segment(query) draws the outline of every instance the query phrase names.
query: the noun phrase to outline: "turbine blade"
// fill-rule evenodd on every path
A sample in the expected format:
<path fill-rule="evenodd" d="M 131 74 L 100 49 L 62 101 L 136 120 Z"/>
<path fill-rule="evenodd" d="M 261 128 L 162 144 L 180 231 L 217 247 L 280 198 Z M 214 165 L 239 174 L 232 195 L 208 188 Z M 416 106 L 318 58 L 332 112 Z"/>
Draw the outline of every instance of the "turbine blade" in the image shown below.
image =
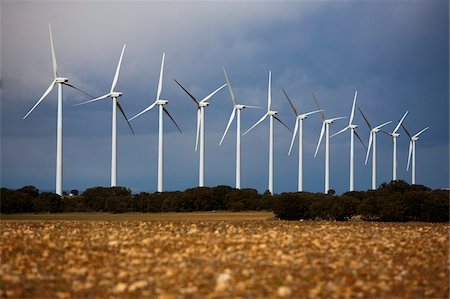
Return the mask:
<path fill-rule="evenodd" d="M 391 133 L 387 132 L 383 130 L 380 130 L 380 132 L 390 136 L 392 136 Z"/>
<path fill-rule="evenodd" d="M 287 126 L 282 120 L 275 115 L 273 115 L 274 118 L 284 126 L 292 133 L 293 133 L 292 129 Z"/>
<path fill-rule="evenodd" d="M 24 119 L 28 117 L 31 113 L 42 101 L 50 92 L 53 88 L 55 84 L 55 81 L 53 81 L 41 97 L 36 103 L 23 118 Z"/>
<path fill-rule="evenodd" d="M 343 129 L 331 135 L 330 138 L 331 138 L 346 131 L 348 128 L 349 130 L 349 126 L 348 126 L 344 128 Z"/>
<path fill-rule="evenodd" d="M 222 86 L 218 88 L 203 99 L 199 102 L 204 102 L 211 98 L 211 97 L 219 91 L 226 86 L 228 85 L 226 84 L 222 85 Z"/>
<path fill-rule="evenodd" d="M 409 170 L 410 162 L 412 154 L 413 141 L 411 140 L 410 139 L 409 146 L 408 160 L 407 163 L 407 171 Z"/>
<path fill-rule="evenodd" d="M 197 105 L 199 104 L 199 101 L 191 94 L 175 79 L 173 80 L 184 90 Z"/>
<path fill-rule="evenodd" d="M 283 87 L 282 90 L 291 107 L 295 115 L 296 118 L 299 115 L 293 103 L 288 96 L 285 90 L 284 89 Z"/>
<path fill-rule="evenodd" d="M 368 161 L 370 150 L 372 145 L 373 137 L 373 131 L 370 131 L 369 143 L 368 144 L 366 156 L 365 163 L 366 166 Z"/>
<path fill-rule="evenodd" d="M 224 67 L 223 70 L 225 77 L 228 87 L 230 95 L 232 100 L 233 106 L 237 105 L 236 104 L 235 100 L 235 96 L 230 83 L 225 69 Z"/>
<path fill-rule="evenodd" d="M 52 56 L 52 60 L 53 70 L 54 78 L 55 80 L 58 76 L 57 71 L 57 63 L 56 58 L 53 41 L 52 35 L 51 24 L 49 24 L 49 31 L 51 47 Z"/>
<path fill-rule="evenodd" d="M 401 126 L 404 130 L 405 132 L 408 136 L 411 141 L 412 137 L 411 135 L 403 124 L 401 124 Z"/>
<path fill-rule="evenodd" d="M 350 117 L 349 122 L 349 127 L 352 124 L 354 116 L 355 106 L 357 98 L 357 91 L 355 91 L 355 92 L 352 108 Z"/>
<path fill-rule="evenodd" d="M 329 120 L 329 121 L 333 122 L 337 120 L 344 119 L 347 117 L 335 117 L 337 118 L 333 118 Z"/>
<path fill-rule="evenodd" d="M 408 111 L 406 111 L 403 116 L 400 120 L 399 122 L 392 133 L 396 133 L 397 131 L 400 127 L 403 121 L 407 115 L 408 113 Z"/>
<path fill-rule="evenodd" d="M 128 120 L 131 121 L 138 117 L 144 113 L 150 110 L 156 105 L 156 100 L 155 102 L 142 111 L 131 118 Z"/>
<path fill-rule="evenodd" d="M 313 92 L 312 95 L 318 109 L 318 111 L 322 111 L 320 113 L 323 120 L 325 120 L 325 116 L 322 109 L 321 108 L 316 97 L 315 96 Z"/>
<path fill-rule="evenodd" d="M 323 122 L 321 130 L 319 139 L 317 145 L 316 150 L 314 156 L 315 158 L 317 154 L 322 140 L 325 130 L 325 122 Z"/>
<path fill-rule="evenodd" d="M 367 148 L 364 143 L 362 139 L 361 139 L 359 135 L 356 131 L 355 129 L 354 132 L 356 136 L 365 149 L 367 149 Z"/>
<path fill-rule="evenodd" d="M 159 80 L 158 82 L 157 95 L 156 99 L 159 100 L 160 100 L 160 96 L 162 91 L 162 83 L 163 75 L 164 65 L 165 57 L 165 53 L 163 53 L 161 65 Z"/>
<path fill-rule="evenodd" d="M 65 83 L 61 83 L 72 88 L 78 91 L 91 98 L 94 99 L 94 97 L 93 96 L 78 88 L 73 85 L 70 84 L 66 82 L 63 82 Z"/>
<path fill-rule="evenodd" d="M 124 44 L 119 60 L 116 70 L 115 74 L 111 87 L 110 93 L 112 93 L 113 92 L 118 80 L 121 64 L 123 56 L 126 46 L 126 44 Z"/>
<path fill-rule="evenodd" d="M 117 105 L 117 106 L 119 109 L 119 110 L 123 116 L 131 131 L 134 136 L 134 131 L 125 113 L 123 109 L 118 101 L 116 101 Z"/>
<path fill-rule="evenodd" d="M 81 103 L 76 104 L 73 106 L 78 106 L 93 102 L 104 99 L 110 96 L 110 94 L 105 94 L 105 95 L 95 98 L 91 100 L 86 101 Z"/>
<path fill-rule="evenodd" d="M 265 114 L 250 128 L 245 132 L 242 134 L 245 135 L 254 128 L 266 118 L 269 114 L 267 113 Z"/>
<path fill-rule="evenodd" d="M 375 129 L 379 129 L 387 125 L 388 124 L 392 123 L 392 121 L 387 121 L 389 122 L 386 122 L 374 128 Z"/>
<path fill-rule="evenodd" d="M 368 120 L 365 116 L 361 109 L 358 107 L 358 109 L 363 117 L 363 118 L 365 121 L 365 122 L 369 128 L 371 130 L 372 130 L 372 126 L 370 124 Z"/>
<path fill-rule="evenodd" d="M 307 113 L 302 114 L 302 116 L 308 116 L 316 113 L 323 112 L 323 110 L 314 110 L 316 111 L 312 111 Z"/>
<path fill-rule="evenodd" d="M 295 125 L 292 138 L 288 153 L 288 155 L 290 155 L 294 142 L 296 138 L 297 133 L 299 124 L 298 124 L 300 120 L 298 119 L 296 119 Z"/>
<path fill-rule="evenodd" d="M 201 111 L 199 107 L 197 110 L 197 125 L 196 138 L 195 151 L 197 151 L 198 147 L 199 136 L 200 132 L 201 120 Z"/>
<path fill-rule="evenodd" d="M 258 109 L 262 109 L 262 107 L 256 106 L 246 105 L 242 105 L 246 108 L 251 108 Z"/>
<path fill-rule="evenodd" d="M 175 125 L 179 131 L 181 134 L 182 132 L 180 128 L 172 116 L 169 112 L 164 106 L 163 109 L 163 110 L 172 121 Z"/>
<path fill-rule="evenodd" d="M 266 111 L 270 111 L 271 107 L 271 71 L 269 71 L 268 86 L 268 110 Z"/>
<path fill-rule="evenodd" d="M 236 110 L 234 107 L 233 109 L 229 119 L 228 123 L 221 139 L 219 143 L 219 145 L 221 145 L 231 124 L 235 116 L 235 112 Z"/>
<path fill-rule="evenodd" d="M 421 134 L 427 130 L 428 130 L 429 127 L 427 127 L 423 129 L 414 135 L 413 138 L 416 138 Z"/>

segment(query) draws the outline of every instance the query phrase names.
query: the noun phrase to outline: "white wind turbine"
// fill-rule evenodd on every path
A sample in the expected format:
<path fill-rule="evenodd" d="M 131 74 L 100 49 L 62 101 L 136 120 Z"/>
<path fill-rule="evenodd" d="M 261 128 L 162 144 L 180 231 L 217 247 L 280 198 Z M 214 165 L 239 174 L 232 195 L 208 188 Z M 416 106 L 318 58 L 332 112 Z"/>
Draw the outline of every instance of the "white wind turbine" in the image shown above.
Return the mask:
<path fill-rule="evenodd" d="M 336 133 L 330 136 L 331 138 L 350 129 L 350 168 L 349 187 L 349 191 L 354 191 L 354 138 L 355 134 L 356 136 L 364 147 L 365 148 L 366 148 L 363 142 L 358 134 L 357 135 L 356 128 L 359 127 L 355 124 L 353 124 L 354 114 L 355 110 L 355 106 L 357 98 L 357 91 L 355 91 L 351 112 L 348 125 L 344 128 Z"/>
<path fill-rule="evenodd" d="M 124 93 L 114 90 L 116 86 L 118 80 L 122 59 L 127 44 L 124 44 L 118 63 L 111 87 L 110 92 L 102 96 L 74 105 L 77 106 L 82 105 L 105 99 L 109 97 L 112 99 L 112 124 L 111 163 L 111 187 L 117 186 L 117 107 L 120 110 L 133 134 L 135 134 L 125 114 L 123 109 L 118 101 L 118 97 L 122 96 Z"/>
<path fill-rule="evenodd" d="M 396 151 L 397 138 L 401 135 L 397 133 L 397 132 L 408 113 L 408 111 L 406 111 L 403 116 L 400 120 L 395 128 L 391 133 L 385 132 L 384 131 L 382 132 L 386 133 L 392 137 L 393 143 L 393 179 L 394 181 L 397 180 L 397 159 L 396 155 L 397 149 Z"/>
<path fill-rule="evenodd" d="M 412 179 L 411 184 L 416 184 L 416 180 L 415 169 L 416 171 L 415 154 L 416 150 L 415 149 L 415 144 L 418 139 L 419 141 L 419 135 L 429 129 L 429 127 L 426 127 L 414 135 L 412 137 L 410 134 L 404 126 L 402 125 L 403 128 L 410 140 L 409 143 L 409 150 L 407 166 L 407 172 L 409 169 L 410 163 L 412 157 L 412 167 L 411 171 Z"/>
<path fill-rule="evenodd" d="M 325 113 L 321 112 L 321 116 L 323 120 L 323 123 L 321 129 L 320 135 L 314 156 L 316 158 L 323 136 L 325 132 L 325 183 L 324 194 L 328 193 L 329 189 L 329 168 L 330 162 L 329 164 L 330 159 L 329 140 L 329 128 L 330 126 L 334 121 L 346 118 L 347 117 L 339 117 L 328 119 L 326 119 L 324 114 Z M 319 110 L 321 110 L 320 106 L 314 94 L 313 93 L 313 97 L 317 106 Z"/>
<path fill-rule="evenodd" d="M 236 189 L 241 189 L 241 131 L 240 114 L 242 109 L 247 108 L 259 108 L 261 107 L 252 106 L 241 104 L 236 104 L 235 96 L 228 78 L 228 77 L 224 67 L 223 70 L 233 104 L 233 109 L 230 116 L 227 126 L 219 143 L 221 145 L 232 122 L 235 116 L 237 117 L 236 124 L 236 130 L 237 128 L 236 135 L 236 174 L 235 183 Z"/>
<path fill-rule="evenodd" d="M 278 121 L 292 132 L 290 128 L 279 119 L 276 115 L 278 112 L 271 109 L 271 71 L 269 71 L 268 86 L 268 103 L 267 112 L 250 128 L 242 135 L 248 134 L 247 133 L 263 121 L 268 116 L 270 117 L 269 132 L 269 176 L 268 189 L 272 195 L 273 193 L 273 149 L 274 145 L 273 124 L 273 119 L 276 119 Z"/>
<path fill-rule="evenodd" d="M 205 167 L 204 158 L 205 145 L 204 140 L 205 142 L 204 136 L 205 128 L 204 124 L 205 120 L 204 108 L 210 104 L 206 101 L 209 99 L 228 84 L 225 84 L 218 88 L 203 99 L 199 101 L 181 85 L 178 81 L 174 79 L 174 80 L 189 96 L 197 105 L 197 125 L 196 138 L 195 151 L 197 151 L 199 142 L 200 143 L 199 158 L 199 187 L 204 187 L 204 171 Z"/>
<path fill-rule="evenodd" d="M 56 170 L 56 194 L 62 195 L 62 184 L 63 161 L 62 157 L 63 153 L 63 109 L 63 94 L 62 85 L 65 85 L 75 89 L 91 97 L 91 96 L 74 86 L 68 83 L 68 78 L 58 76 L 58 70 L 55 52 L 53 42 L 51 26 L 49 23 L 49 30 L 51 49 L 52 54 L 53 74 L 54 78 L 50 85 L 41 97 L 36 103 L 28 112 L 23 118 L 24 119 L 28 117 L 32 112 L 44 99 L 51 91 L 56 84 L 58 89 L 57 112 L 57 147 Z"/>
<path fill-rule="evenodd" d="M 372 189 L 375 190 L 377 189 L 376 178 L 376 135 L 380 130 L 380 129 L 386 125 L 391 123 L 393 121 L 389 121 L 375 127 L 372 127 L 360 108 L 358 106 L 358 108 L 366 123 L 369 128 L 370 132 L 369 137 L 369 141 L 366 155 L 365 164 L 366 166 L 368 161 L 370 150 L 373 143 L 372 156 Z"/>
<path fill-rule="evenodd" d="M 298 191 L 301 192 L 303 191 L 303 122 L 308 116 L 316 113 L 323 112 L 323 110 L 317 110 L 303 114 L 299 114 L 296 109 L 293 103 L 288 96 L 285 90 L 283 88 L 282 90 L 286 97 L 294 113 L 296 118 L 294 130 L 289 150 L 287 155 L 290 155 L 298 130 L 299 132 L 299 145 L 298 168 Z"/>
<path fill-rule="evenodd" d="M 165 53 L 163 53 L 162 59 L 159 79 L 156 98 L 154 102 L 149 106 L 139 113 L 131 118 L 130 121 L 136 118 L 146 112 L 150 110 L 157 105 L 159 106 L 159 124 L 158 147 L 158 178 L 157 191 L 162 193 L 164 189 L 163 175 L 164 170 L 163 163 L 163 153 L 164 155 L 163 146 L 163 112 L 167 114 L 172 121 L 180 132 L 181 134 L 181 130 L 177 124 L 174 119 L 164 106 L 170 101 L 164 99 L 160 99 L 160 97 L 162 90 L 163 68 L 164 70 Z"/>

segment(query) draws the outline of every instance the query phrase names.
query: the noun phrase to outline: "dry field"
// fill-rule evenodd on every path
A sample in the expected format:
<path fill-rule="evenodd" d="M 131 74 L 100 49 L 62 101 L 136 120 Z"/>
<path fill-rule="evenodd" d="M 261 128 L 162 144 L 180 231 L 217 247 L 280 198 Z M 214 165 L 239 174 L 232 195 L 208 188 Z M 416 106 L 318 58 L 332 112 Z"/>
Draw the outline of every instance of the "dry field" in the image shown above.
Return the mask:
<path fill-rule="evenodd" d="M 232 215 L 217 213 L 215 218 L 206 213 L 200 213 L 191 220 L 175 220 L 177 214 L 168 214 L 165 219 L 159 219 L 132 221 L 118 221 L 122 218 L 103 220 L 5 220 L 3 214 L 0 223 L 0 239 L 1 257 L 0 280 L 2 297 L 49 297 L 56 298 L 83 297 L 126 297 L 130 298 L 152 297 L 176 298 L 194 297 L 258 297 L 329 298 L 336 297 L 393 298 L 397 297 L 418 298 L 449 298 L 449 224 L 411 223 L 325 222 L 290 222 L 270 220 L 270 213 L 227 213 Z M 138 217 L 132 213 L 128 218 Z M 243 219 L 264 219 L 260 220 L 238 220 Z"/>

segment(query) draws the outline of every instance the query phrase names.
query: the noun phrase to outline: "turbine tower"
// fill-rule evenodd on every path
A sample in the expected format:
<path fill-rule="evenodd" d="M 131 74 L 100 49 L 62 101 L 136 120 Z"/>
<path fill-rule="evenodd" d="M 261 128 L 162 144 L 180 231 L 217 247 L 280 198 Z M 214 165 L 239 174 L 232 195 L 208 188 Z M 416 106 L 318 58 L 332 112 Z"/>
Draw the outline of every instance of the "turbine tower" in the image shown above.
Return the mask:
<path fill-rule="evenodd" d="M 366 166 L 368 161 L 370 150 L 373 143 L 372 156 L 372 189 L 375 190 L 377 189 L 376 178 L 376 133 L 378 133 L 382 127 L 386 125 L 391 123 L 393 121 L 389 121 L 375 127 L 372 127 L 360 108 L 358 106 L 358 108 L 366 123 L 369 128 L 370 132 L 369 137 L 369 141 L 366 155 L 365 164 Z"/>
<path fill-rule="evenodd" d="M 82 105 L 90 103 L 109 98 L 109 96 L 112 100 L 112 134 L 111 141 L 112 139 L 111 148 L 111 187 L 117 186 L 117 107 L 119 110 L 123 116 L 133 134 L 134 132 L 125 113 L 123 109 L 118 101 L 118 97 L 122 96 L 124 93 L 115 90 L 116 85 L 118 80 L 123 56 L 126 46 L 126 44 L 124 44 L 118 63 L 111 87 L 110 92 L 102 96 L 74 105 L 77 106 Z"/>
<path fill-rule="evenodd" d="M 350 129 L 350 164 L 349 191 L 354 191 L 354 137 L 356 134 L 356 136 L 363 146 L 365 148 L 366 148 L 363 142 L 360 137 L 356 131 L 357 125 L 353 123 L 355 107 L 356 102 L 357 98 L 357 91 L 355 91 L 353 103 L 352 107 L 349 121 L 348 126 L 347 126 L 338 132 L 329 137 L 331 137 L 331 138 Z"/>
<path fill-rule="evenodd" d="M 206 101 L 209 99 L 228 84 L 225 84 L 218 88 L 203 99 L 199 101 L 181 85 L 178 81 L 174 79 L 174 80 L 189 96 L 197 105 L 197 126 L 196 137 L 195 152 L 198 148 L 199 140 L 200 138 L 199 162 L 199 187 L 204 187 L 204 176 L 205 178 L 204 171 L 205 167 L 204 158 L 205 154 L 204 153 L 205 150 L 204 137 L 205 128 L 204 123 L 205 119 L 204 108 L 210 104 Z"/>
<path fill-rule="evenodd" d="M 230 116 L 227 126 L 219 143 L 221 145 L 225 137 L 230 126 L 233 121 L 235 116 L 237 117 L 236 124 L 236 170 L 235 183 L 236 189 L 241 189 L 241 129 L 240 114 L 242 109 L 247 108 L 259 108 L 261 107 L 252 106 L 241 104 L 237 104 L 236 101 L 235 96 L 228 78 L 225 68 L 223 68 L 224 75 L 227 83 L 233 105 L 233 109 Z"/>
<path fill-rule="evenodd" d="M 386 133 L 392 137 L 393 143 L 393 179 L 394 181 L 397 180 L 397 161 L 396 152 L 397 152 L 396 148 L 397 142 L 397 138 L 401 135 L 397 133 L 397 132 L 408 113 L 408 111 L 406 111 L 403 116 L 400 120 L 395 128 L 391 133 L 383 132 Z"/>
<path fill-rule="evenodd" d="M 57 141 L 56 174 L 56 194 L 62 196 L 63 174 L 62 176 L 63 170 L 63 103 L 63 91 L 62 86 L 65 85 L 75 89 L 90 97 L 93 97 L 80 89 L 68 83 L 68 78 L 58 76 L 58 70 L 55 52 L 53 42 L 51 26 L 49 23 L 49 30 L 51 50 L 52 55 L 53 75 L 53 80 L 50 85 L 41 97 L 36 103 L 28 112 L 22 119 L 26 119 L 32 112 L 46 97 L 51 91 L 56 84 L 58 92 L 57 109 Z"/>
<path fill-rule="evenodd" d="M 412 156 L 412 168 L 411 172 L 412 178 L 411 184 L 416 184 L 416 177 L 415 172 L 416 168 L 415 159 L 415 152 L 416 152 L 415 148 L 415 144 L 418 139 L 419 141 L 419 135 L 429 129 L 429 127 L 426 127 L 414 135 L 412 137 L 410 134 L 404 126 L 402 125 L 403 128 L 410 140 L 409 145 L 409 150 L 407 166 L 407 172 L 409 169 L 411 159 Z"/>
<path fill-rule="evenodd" d="M 329 168 L 330 162 L 329 164 L 330 159 L 329 144 L 329 128 L 330 126 L 334 121 L 346 118 L 347 117 L 339 117 L 328 119 L 326 119 L 324 114 L 325 113 L 321 112 L 321 116 L 323 120 L 323 123 L 321 129 L 320 135 L 314 156 L 316 158 L 323 136 L 325 132 L 325 184 L 324 193 L 327 194 L 329 190 Z M 319 111 L 320 110 L 321 110 L 320 106 L 314 94 L 313 93 L 313 97 Z"/>
<path fill-rule="evenodd" d="M 268 104 L 267 113 L 262 116 L 256 123 L 243 134 L 244 135 L 246 134 L 254 128 L 260 123 L 268 116 L 270 116 L 269 133 L 269 176 L 268 189 L 272 195 L 273 193 L 273 149 L 274 145 L 273 124 L 273 119 L 275 119 L 283 125 L 292 132 L 290 128 L 279 119 L 276 115 L 278 112 L 271 109 L 271 71 L 269 71 L 268 84 Z"/>
<path fill-rule="evenodd" d="M 298 130 L 299 132 L 299 144 L 298 167 L 298 191 L 301 192 L 303 191 L 303 122 L 308 116 L 319 112 L 323 112 L 323 110 L 317 110 L 303 114 L 299 114 L 296 109 L 293 103 L 289 97 L 284 89 L 282 90 L 294 113 L 296 119 L 295 124 L 294 130 L 290 146 L 288 153 L 290 155 Z"/>
<path fill-rule="evenodd" d="M 163 156 L 164 152 L 163 137 L 163 113 L 166 113 L 181 133 L 181 130 L 177 124 L 174 119 L 164 106 L 170 101 L 160 99 L 160 97 L 162 90 L 163 68 L 164 70 L 165 53 L 163 53 L 162 59 L 159 79 L 157 91 L 156 100 L 152 104 L 136 115 L 131 118 L 130 121 L 150 110 L 157 105 L 159 106 L 159 121 L 158 144 L 158 175 L 157 192 L 164 192 L 164 175 Z"/>

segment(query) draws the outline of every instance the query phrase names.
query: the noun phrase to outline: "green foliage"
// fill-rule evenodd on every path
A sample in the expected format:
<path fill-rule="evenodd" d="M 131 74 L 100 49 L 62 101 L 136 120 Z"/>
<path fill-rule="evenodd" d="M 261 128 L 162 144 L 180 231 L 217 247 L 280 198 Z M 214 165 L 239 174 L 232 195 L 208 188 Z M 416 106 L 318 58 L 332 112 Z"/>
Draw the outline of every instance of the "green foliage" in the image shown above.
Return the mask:
<path fill-rule="evenodd" d="M 33 200 L 33 206 L 34 212 L 44 212 L 57 213 L 62 212 L 64 211 L 64 207 L 63 202 L 60 196 L 54 193 L 47 192 L 43 192 L 37 197 Z"/>

